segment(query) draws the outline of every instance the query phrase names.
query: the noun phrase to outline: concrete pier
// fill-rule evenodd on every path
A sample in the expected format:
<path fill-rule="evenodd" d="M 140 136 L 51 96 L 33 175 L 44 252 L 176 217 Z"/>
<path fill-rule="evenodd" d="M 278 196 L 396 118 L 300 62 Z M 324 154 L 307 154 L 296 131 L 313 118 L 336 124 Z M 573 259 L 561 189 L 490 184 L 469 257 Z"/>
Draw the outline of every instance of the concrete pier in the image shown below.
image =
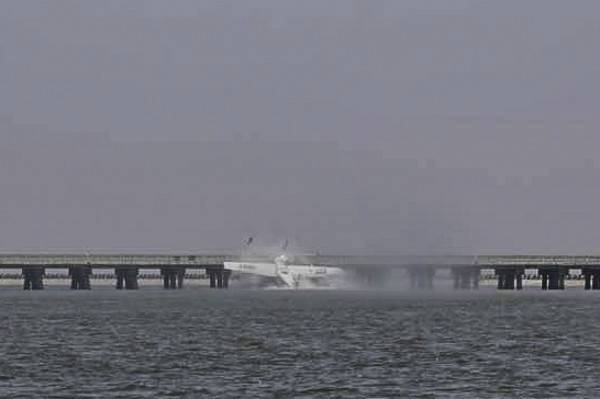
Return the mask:
<path fill-rule="evenodd" d="M 176 268 L 161 268 L 160 273 L 163 278 L 163 285 L 165 289 L 179 289 L 183 288 L 183 283 L 186 269 L 182 267 Z"/>
<path fill-rule="evenodd" d="M 407 268 L 407 272 L 410 280 L 410 284 L 411 288 L 426 289 L 433 289 L 433 280 L 435 273 L 435 268 L 426 266 L 414 266 Z"/>
<path fill-rule="evenodd" d="M 563 267 L 559 266 L 551 266 L 547 267 L 539 267 L 538 272 L 542 277 L 542 289 L 545 290 L 565 290 L 565 277 L 568 272 L 568 268 Z"/>
<path fill-rule="evenodd" d="M 231 270 L 224 269 L 220 268 L 206 268 L 206 274 L 208 275 L 210 282 L 210 288 L 226 289 L 229 285 L 229 279 L 231 275 Z"/>
<path fill-rule="evenodd" d="M 498 289 L 506 290 L 521 289 L 523 284 L 524 270 L 537 269 L 538 273 L 525 277 L 539 279 L 544 290 L 564 290 L 566 281 L 574 269 L 577 276 L 581 270 L 581 286 L 587 290 L 600 290 L 600 255 L 455 255 L 450 256 L 370 255 L 342 255 L 298 254 L 298 258 L 307 265 L 321 265 L 341 268 L 362 286 L 384 286 L 395 269 L 403 270 L 408 285 L 414 288 L 432 289 L 434 276 L 438 270 L 450 272 L 456 289 L 476 289 L 479 285 L 479 270 L 493 270 L 498 279 Z M 186 270 L 204 270 L 212 288 L 228 288 L 230 272 L 224 269 L 225 263 L 243 260 L 247 262 L 273 262 L 272 256 L 255 254 L 251 257 L 232 252 L 217 254 L 132 254 L 120 253 L 104 254 L 82 253 L 0 253 L 0 269 L 22 270 L 21 274 L 15 271 L 14 276 L 23 276 L 23 289 L 44 289 L 44 270 L 69 270 L 71 288 L 76 289 L 90 289 L 91 271 L 113 269 L 117 280 L 116 285 L 118 289 L 138 289 L 138 270 L 143 269 L 160 270 L 165 289 L 182 288 Z M 443 271 L 442 278 L 447 275 Z M 572 282 L 571 286 L 579 285 Z"/>
<path fill-rule="evenodd" d="M 524 272 L 524 268 L 520 267 L 503 267 L 494 269 L 498 279 L 497 286 L 498 290 L 515 290 L 513 289 L 521 290 L 523 286 L 522 284 L 522 280 Z"/>
<path fill-rule="evenodd" d="M 43 277 L 45 273 L 45 267 L 24 267 L 22 270 L 23 278 L 24 282 L 23 286 L 24 290 L 42 290 L 44 287 L 43 281 Z"/>
<path fill-rule="evenodd" d="M 585 282 L 584 289 L 587 290 L 600 290 L 600 270 L 592 268 L 582 268 L 580 273 L 584 276 Z"/>
<path fill-rule="evenodd" d="M 592 287 L 593 290 L 597 290 L 600 289 L 600 273 L 598 272 L 593 272 L 592 275 L 593 278 Z"/>
<path fill-rule="evenodd" d="M 353 280 L 361 285 L 371 287 L 379 287 L 384 286 L 391 272 L 389 268 L 383 267 L 374 267 L 364 266 L 362 267 L 352 267 L 348 269 L 351 270 Z"/>
<path fill-rule="evenodd" d="M 207 272 L 208 276 L 209 276 L 210 284 L 210 288 L 216 288 L 216 276 L 217 272 Z"/>
<path fill-rule="evenodd" d="M 454 289 L 460 290 L 479 289 L 480 270 L 469 267 L 453 267 L 451 270 L 451 274 L 453 278 L 454 285 Z"/>
<path fill-rule="evenodd" d="M 227 269 L 224 269 L 223 272 L 223 288 L 227 289 L 229 286 L 229 281 L 232 271 Z"/>
<path fill-rule="evenodd" d="M 117 278 L 116 287 L 118 289 L 122 289 L 124 288 L 129 290 L 134 289 L 138 289 L 138 283 L 137 279 L 139 272 L 139 268 L 135 267 L 116 267 L 115 270 L 116 280 Z"/>
<path fill-rule="evenodd" d="M 75 266 L 73 267 L 69 267 L 69 275 L 71 278 L 71 289 L 77 290 L 78 289 L 83 289 L 87 290 L 91 289 L 90 278 L 92 271 L 91 267 L 87 266 Z"/>

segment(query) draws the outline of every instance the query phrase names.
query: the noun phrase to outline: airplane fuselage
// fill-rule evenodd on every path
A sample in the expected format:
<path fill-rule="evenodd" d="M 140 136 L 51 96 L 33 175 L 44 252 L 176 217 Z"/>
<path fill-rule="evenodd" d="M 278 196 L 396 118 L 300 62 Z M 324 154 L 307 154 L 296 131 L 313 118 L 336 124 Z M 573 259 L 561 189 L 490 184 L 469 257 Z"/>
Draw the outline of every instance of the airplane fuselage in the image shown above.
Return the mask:
<path fill-rule="evenodd" d="M 224 267 L 235 272 L 257 275 L 274 278 L 282 285 L 292 288 L 296 288 L 300 285 L 302 281 L 313 281 L 326 282 L 331 278 L 343 274 L 343 270 L 336 267 L 308 265 L 292 264 L 284 254 L 274 259 L 276 260 L 272 263 L 266 262 L 225 262 Z"/>

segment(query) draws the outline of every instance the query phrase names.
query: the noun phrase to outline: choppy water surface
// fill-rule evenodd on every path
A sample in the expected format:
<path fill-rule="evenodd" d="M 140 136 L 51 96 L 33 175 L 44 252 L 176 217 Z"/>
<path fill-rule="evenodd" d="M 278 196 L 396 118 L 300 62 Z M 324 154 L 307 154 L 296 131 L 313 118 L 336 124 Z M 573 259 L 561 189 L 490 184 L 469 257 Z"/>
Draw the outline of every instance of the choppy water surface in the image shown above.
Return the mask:
<path fill-rule="evenodd" d="M 597 396 L 600 359 L 600 294 L 580 291 L 542 292 L 532 289 L 521 292 L 497 292 L 490 288 L 474 293 L 417 294 L 413 293 L 353 291 L 218 291 L 198 288 L 173 291 L 149 288 L 132 292 L 100 288 L 87 293 L 52 289 L 41 292 L 23 292 L 13 288 L 0 289 L 0 396 L 5 397 L 210 397 L 534 397 Z"/>

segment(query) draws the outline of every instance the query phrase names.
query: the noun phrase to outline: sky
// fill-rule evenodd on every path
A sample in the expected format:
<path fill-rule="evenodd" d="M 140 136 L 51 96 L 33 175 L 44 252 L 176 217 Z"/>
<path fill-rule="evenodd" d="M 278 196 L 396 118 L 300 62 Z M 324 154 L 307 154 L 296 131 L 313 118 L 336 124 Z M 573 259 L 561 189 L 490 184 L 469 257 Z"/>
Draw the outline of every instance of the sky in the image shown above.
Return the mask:
<path fill-rule="evenodd" d="M 600 253 L 600 166 L 597 153 L 600 146 L 600 3 L 594 0 L 474 0 L 397 0 L 109 1 L 96 2 L 4 0 L 0 4 L 0 251 L 43 250 L 194 250 L 238 249 L 250 234 L 266 246 L 289 240 L 297 250 L 335 253 L 472 254 L 556 253 L 573 254 Z"/>

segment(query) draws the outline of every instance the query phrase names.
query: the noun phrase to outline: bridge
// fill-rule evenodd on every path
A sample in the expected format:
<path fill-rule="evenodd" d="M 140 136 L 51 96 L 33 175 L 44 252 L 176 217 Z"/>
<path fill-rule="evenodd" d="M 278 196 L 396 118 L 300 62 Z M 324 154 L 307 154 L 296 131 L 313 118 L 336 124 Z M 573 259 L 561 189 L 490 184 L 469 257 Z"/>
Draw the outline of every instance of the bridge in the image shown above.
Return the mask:
<path fill-rule="evenodd" d="M 493 269 L 498 281 L 498 289 L 522 289 L 522 280 L 526 269 L 536 269 L 542 280 L 542 289 L 564 289 L 564 281 L 572 269 L 577 269 L 585 279 L 585 289 L 600 289 L 600 256 L 592 255 L 506 255 L 424 256 L 378 255 L 372 256 L 303 254 L 294 256 L 296 263 L 335 266 L 349 270 L 358 278 L 370 283 L 386 276 L 390 270 L 398 268 L 404 269 L 411 285 L 416 288 L 432 288 L 434 275 L 438 269 L 449 269 L 457 289 L 478 288 L 481 269 Z M 271 257 L 238 253 L 218 254 L 185 253 L 179 254 L 60 254 L 37 253 L 0 253 L 0 269 L 21 269 L 24 289 L 43 289 L 43 278 L 47 269 L 68 269 L 72 289 L 91 289 L 90 276 L 94 269 L 114 269 L 117 289 L 137 289 L 139 269 L 158 269 L 162 277 L 165 288 L 182 288 L 186 269 L 203 269 L 210 280 L 210 288 L 228 288 L 231 271 L 224 269 L 225 261 L 272 261 Z"/>

